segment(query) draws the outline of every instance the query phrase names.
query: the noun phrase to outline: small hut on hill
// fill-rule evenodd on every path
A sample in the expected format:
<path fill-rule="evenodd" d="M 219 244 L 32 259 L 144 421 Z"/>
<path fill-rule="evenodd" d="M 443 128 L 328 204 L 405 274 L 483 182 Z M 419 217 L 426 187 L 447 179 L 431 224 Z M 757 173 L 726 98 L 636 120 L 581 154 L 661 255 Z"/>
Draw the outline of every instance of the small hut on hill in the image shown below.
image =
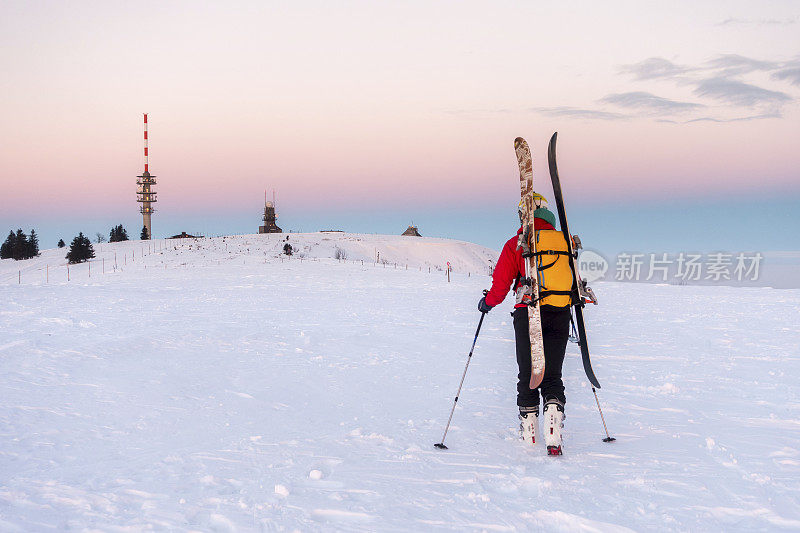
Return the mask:
<path fill-rule="evenodd" d="M 199 238 L 203 238 L 203 236 L 201 235 L 194 235 L 188 234 L 184 230 L 181 234 L 175 235 L 167 238 L 172 239 L 191 238 L 195 239 Z"/>
<path fill-rule="evenodd" d="M 421 235 L 418 230 L 418 227 L 411 225 L 402 234 L 402 236 L 414 236 L 421 237 Z"/>

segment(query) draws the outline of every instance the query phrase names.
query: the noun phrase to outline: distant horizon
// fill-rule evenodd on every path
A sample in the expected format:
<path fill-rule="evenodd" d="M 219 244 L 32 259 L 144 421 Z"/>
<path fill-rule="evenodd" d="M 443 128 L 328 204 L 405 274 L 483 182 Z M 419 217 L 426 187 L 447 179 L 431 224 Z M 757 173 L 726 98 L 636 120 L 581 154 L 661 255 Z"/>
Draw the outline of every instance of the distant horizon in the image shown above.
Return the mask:
<path fill-rule="evenodd" d="M 739 198 L 731 197 L 713 201 L 675 201 L 676 205 L 653 203 L 586 205 L 565 201 L 571 231 L 582 236 L 585 245 L 611 254 L 625 250 L 666 251 L 696 250 L 708 252 L 724 250 L 800 251 L 800 236 L 787 230 L 800 220 L 800 196 L 762 197 L 748 195 Z M 450 238 L 475 243 L 498 251 L 518 226 L 515 202 L 513 198 L 508 208 L 492 206 L 469 208 L 458 206 L 438 209 L 352 210 L 324 211 L 310 210 L 306 212 L 293 206 L 277 209 L 277 224 L 286 232 L 314 232 L 330 229 L 356 233 L 399 235 L 411 224 L 418 226 L 423 236 Z M 94 242 L 97 231 L 107 238 L 111 228 L 122 223 L 131 239 L 139 237 L 142 222 L 134 204 L 126 216 L 99 215 L 90 219 L 64 216 L 35 217 L 29 216 L 12 218 L 0 214 L 0 230 L 3 240 L 9 231 L 23 230 L 26 234 L 35 228 L 42 248 L 54 247 L 61 237 L 67 243 L 81 231 Z M 154 238 L 164 238 L 184 232 L 209 236 L 257 233 L 263 211 L 256 206 L 247 212 L 197 214 L 156 212 L 153 216 Z"/>

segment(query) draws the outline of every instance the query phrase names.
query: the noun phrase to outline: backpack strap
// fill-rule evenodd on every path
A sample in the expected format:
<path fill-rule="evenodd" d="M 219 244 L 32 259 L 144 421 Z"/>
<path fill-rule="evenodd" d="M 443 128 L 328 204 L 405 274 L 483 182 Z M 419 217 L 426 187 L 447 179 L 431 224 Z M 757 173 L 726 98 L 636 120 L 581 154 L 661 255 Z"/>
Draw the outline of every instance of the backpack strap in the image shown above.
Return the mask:
<path fill-rule="evenodd" d="M 532 306 L 536 305 L 539 301 L 552 295 L 572 296 L 574 302 L 575 296 L 575 291 L 567 291 L 547 290 L 543 290 L 539 292 L 537 300 L 532 300 L 528 305 Z"/>
<path fill-rule="evenodd" d="M 569 251 L 549 250 L 541 250 L 543 251 L 538 251 L 531 254 L 532 256 L 536 256 L 537 257 L 543 255 L 568 255 L 566 256 L 573 255 L 568 252 Z"/>
<path fill-rule="evenodd" d="M 559 256 L 568 256 L 572 255 L 567 251 L 549 250 L 538 251 L 531 254 L 530 255 L 534 257 L 541 257 L 546 255 L 551 256 L 555 256 L 555 260 L 550 263 L 546 265 L 542 265 L 537 268 L 538 271 L 542 271 L 552 267 L 557 263 Z"/>
<path fill-rule="evenodd" d="M 558 257 L 556 257 L 556 259 L 550 263 L 545 265 L 543 263 L 542 265 L 537 267 L 537 270 L 540 272 L 552 267 L 558 262 Z"/>

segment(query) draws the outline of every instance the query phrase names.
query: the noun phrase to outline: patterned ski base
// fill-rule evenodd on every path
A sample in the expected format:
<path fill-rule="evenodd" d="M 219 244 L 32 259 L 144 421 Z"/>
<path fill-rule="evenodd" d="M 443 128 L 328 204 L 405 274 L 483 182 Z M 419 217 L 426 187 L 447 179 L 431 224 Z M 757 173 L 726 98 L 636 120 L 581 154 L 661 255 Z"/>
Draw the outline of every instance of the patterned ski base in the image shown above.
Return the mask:
<path fill-rule="evenodd" d="M 519 137 L 514 140 L 514 145 L 520 173 L 521 199 L 525 201 L 524 209 L 521 217 L 524 221 L 524 225 L 530 228 L 531 237 L 534 235 L 533 224 L 534 224 L 533 215 L 534 208 L 532 194 L 534 190 L 533 181 L 532 159 L 528 144 L 523 138 Z M 544 350 L 542 334 L 540 309 L 538 304 L 528 307 L 532 370 L 531 375 L 530 388 L 534 389 L 540 386 L 544 376 L 545 366 Z M 526 276 L 532 280 L 531 296 L 534 301 L 538 301 L 538 290 L 537 271 L 535 257 L 525 259 Z M 531 252 L 535 252 L 535 237 L 530 239 Z"/>

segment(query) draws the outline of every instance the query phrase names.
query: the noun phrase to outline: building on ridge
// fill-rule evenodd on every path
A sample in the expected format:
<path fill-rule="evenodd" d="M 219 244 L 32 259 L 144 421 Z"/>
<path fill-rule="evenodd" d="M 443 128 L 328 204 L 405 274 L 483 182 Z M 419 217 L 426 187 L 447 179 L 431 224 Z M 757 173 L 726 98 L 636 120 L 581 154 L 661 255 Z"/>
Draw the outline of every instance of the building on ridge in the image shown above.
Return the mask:
<path fill-rule="evenodd" d="M 414 236 L 421 237 L 421 235 L 418 230 L 418 226 L 410 225 L 402 234 L 402 236 Z"/>
<path fill-rule="evenodd" d="M 271 202 L 266 200 L 266 190 L 265 193 L 265 202 L 264 213 L 262 219 L 264 221 L 264 225 L 259 227 L 259 234 L 272 233 L 282 233 L 282 229 L 276 225 L 276 219 L 277 217 L 275 207 L 275 195 L 273 190 L 273 201 Z"/>
<path fill-rule="evenodd" d="M 193 235 L 186 233 L 188 232 L 183 231 L 181 234 L 175 235 L 167 238 L 170 239 L 175 239 L 192 238 L 192 239 L 205 238 L 201 235 Z"/>

